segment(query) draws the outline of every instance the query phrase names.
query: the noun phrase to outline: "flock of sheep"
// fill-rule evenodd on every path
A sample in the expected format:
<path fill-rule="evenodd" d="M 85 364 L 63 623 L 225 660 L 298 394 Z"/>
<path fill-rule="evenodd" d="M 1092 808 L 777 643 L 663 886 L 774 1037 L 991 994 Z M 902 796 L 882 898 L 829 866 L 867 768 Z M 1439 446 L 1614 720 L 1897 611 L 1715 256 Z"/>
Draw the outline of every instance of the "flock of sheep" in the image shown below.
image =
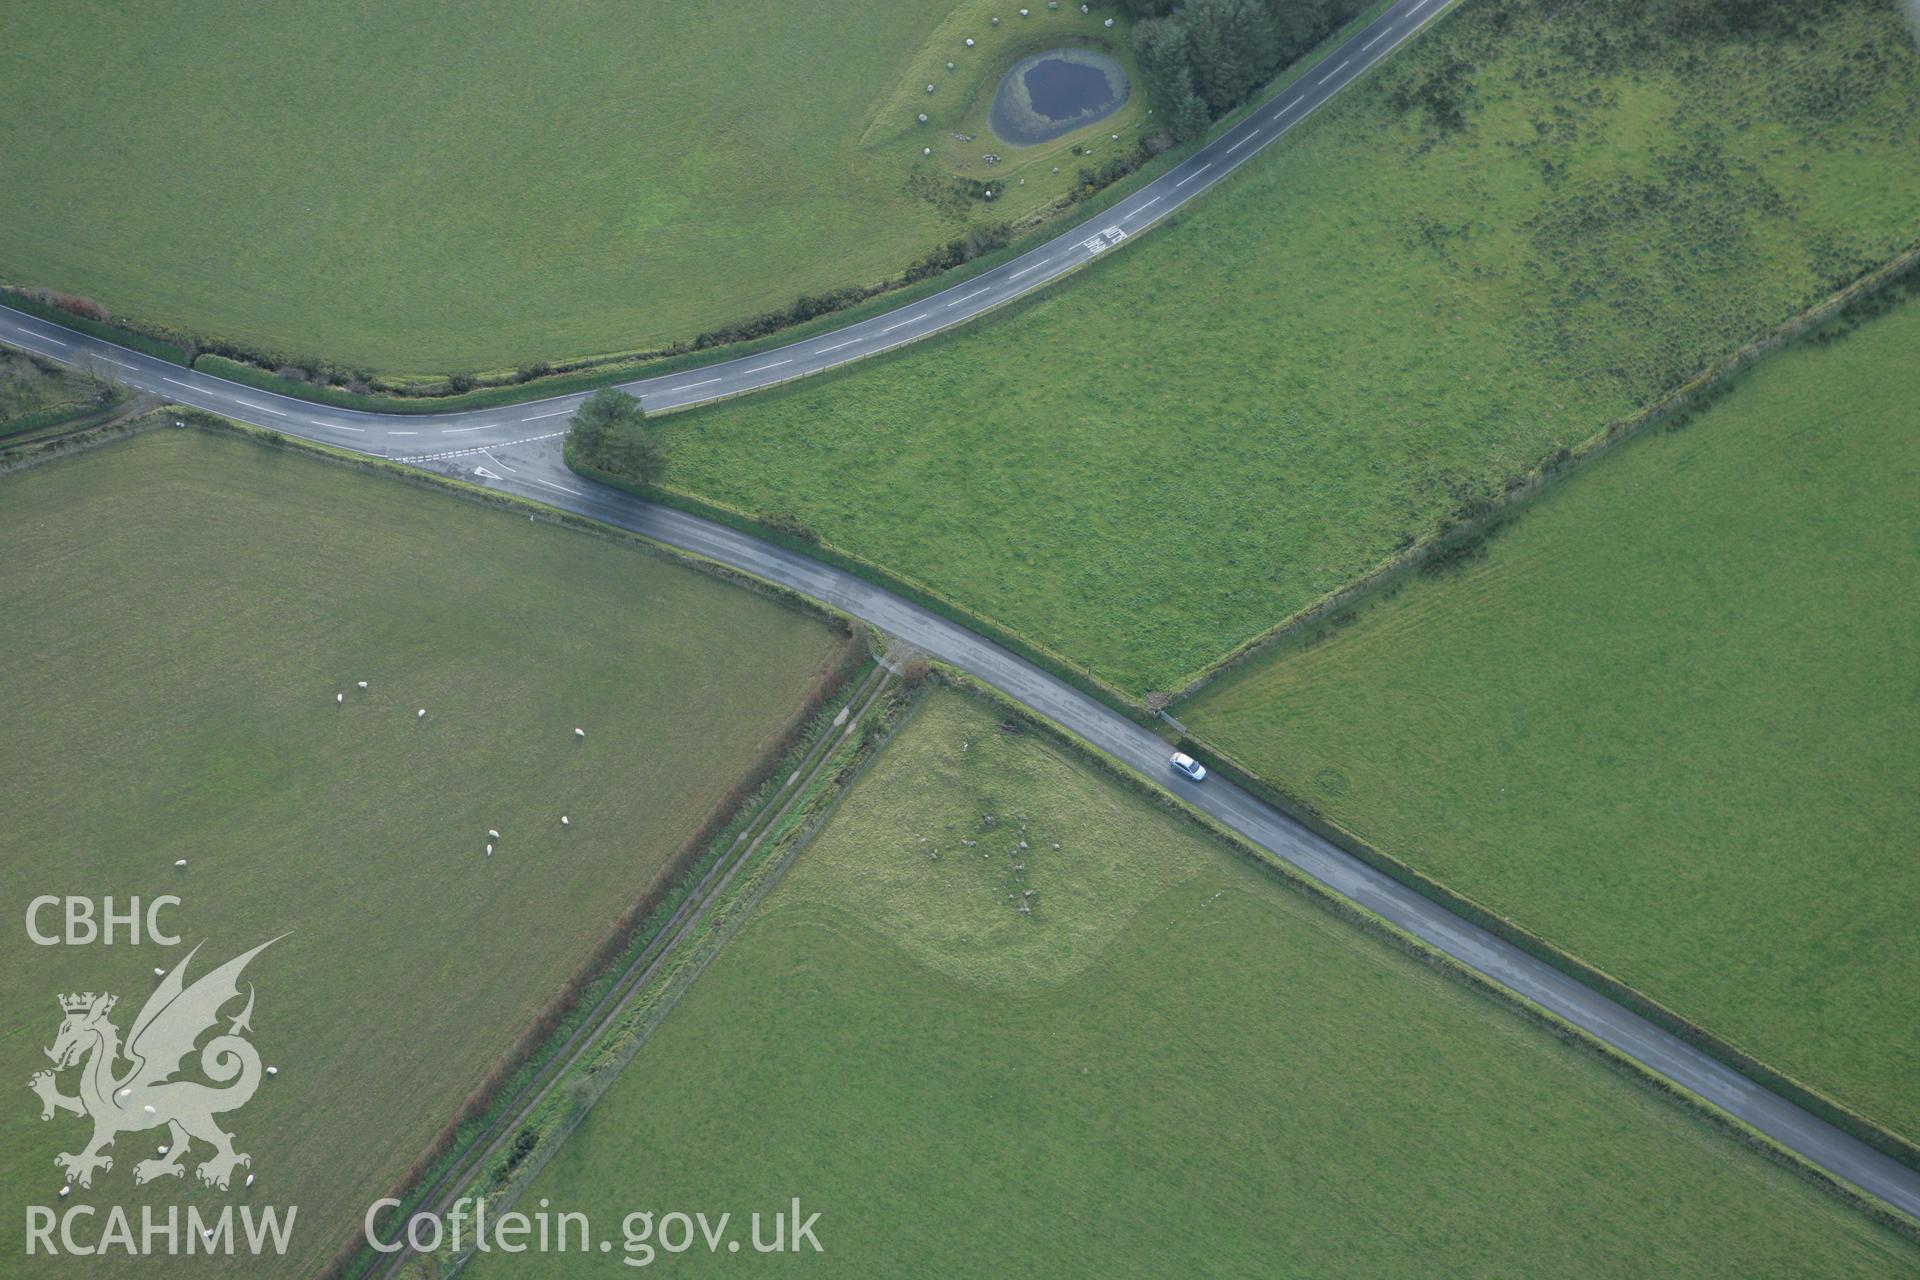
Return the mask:
<path fill-rule="evenodd" d="M 495 845 L 501 838 L 501 833 L 496 829 L 490 828 L 487 833 L 487 842 L 485 846 L 485 856 L 489 857 L 493 854 Z M 575 742 L 584 742 L 585 734 L 584 728 L 576 726 L 573 731 Z M 558 820 L 563 828 L 571 828 L 570 815 L 562 814 Z M 416 722 L 423 720 L 428 716 L 428 709 L 421 706 L 416 713 Z M 336 693 L 335 699 L 337 707 L 343 707 L 345 702 L 344 690 Z M 357 681 L 356 688 L 363 693 L 369 689 L 369 682 L 365 680 Z M 181 859 L 175 862 L 175 867 L 185 867 L 187 860 Z"/>

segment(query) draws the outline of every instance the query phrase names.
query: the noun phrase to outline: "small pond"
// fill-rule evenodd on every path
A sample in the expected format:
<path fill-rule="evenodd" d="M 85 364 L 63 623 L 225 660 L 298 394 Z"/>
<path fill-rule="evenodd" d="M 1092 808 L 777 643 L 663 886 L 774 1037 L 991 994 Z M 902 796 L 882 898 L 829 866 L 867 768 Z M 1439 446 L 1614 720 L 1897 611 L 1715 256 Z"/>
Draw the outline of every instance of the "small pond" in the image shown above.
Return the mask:
<path fill-rule="evenodd" d="M 1046 142 L 1110 115 L 1127 101 L 1131 89 L 1125 72 L 1113 58 L 1093 50 L 1065 48 L 1029 55 L 1015 64 L 999 84 L 989 112 L 989 123 L 997 138 L 1010 145 L 1023 146 Z"/>

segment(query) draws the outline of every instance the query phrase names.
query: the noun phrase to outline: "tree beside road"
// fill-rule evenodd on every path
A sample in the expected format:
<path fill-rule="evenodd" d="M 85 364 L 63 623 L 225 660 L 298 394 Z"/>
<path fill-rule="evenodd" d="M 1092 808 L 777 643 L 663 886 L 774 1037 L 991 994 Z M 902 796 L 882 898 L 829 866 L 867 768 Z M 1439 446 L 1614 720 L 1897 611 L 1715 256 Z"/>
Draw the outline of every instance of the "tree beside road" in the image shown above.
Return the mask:
<path fill-rule="evenodd" d="M 600 469 L 647 483 L 656 483 L 666 475 L 667 453 L 648 424 L 640 401 L 631 394 L 612 387 L 600 389 L 586 399 L 570 421 L 569 442 L 583 460 Z"/>

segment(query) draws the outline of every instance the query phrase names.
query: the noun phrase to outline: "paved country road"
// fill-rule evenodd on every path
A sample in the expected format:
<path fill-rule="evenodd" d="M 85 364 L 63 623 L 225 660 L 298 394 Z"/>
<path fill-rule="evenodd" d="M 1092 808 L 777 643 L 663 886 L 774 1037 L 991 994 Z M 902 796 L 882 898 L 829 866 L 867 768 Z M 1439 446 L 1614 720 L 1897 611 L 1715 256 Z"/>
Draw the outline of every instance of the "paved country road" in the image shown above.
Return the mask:
<path fill-rule="evenodd" d="M 650 411 L 681 408 L 770 386 L 884 352 L 967 322 L 1117 249 L 1232 173 L 1445 11 L 1453 0 L 1400 0 L 1289 86 L 1192 155 L 1109 210 L 1026 253 L 935 294 L 825 334 L 735 359 L 623 384 Z M 385 456 L 400 458 L 559 434 L 586 392 L 501 407 L 449 414 L 387 414 L 334 408 L 247 387 L 121 348 L 108 348 L 58 325 L 0 306 L 0 342 L 67 360 L 92 348 L 111 361 L 107 373 L 141 390 L 234 418 Z"/>
<path fill-rule="evenodd" d="M 1320 883 L 1708 1101 L 1836 1176 L 1920 1220 L 1920 1175 L 1752 1081 L 1607 998 L 1369 867 L 1222 778 L 1195 786 L 1170 774 L 1167 746 L 1152 733 L 993 643 L 862 579 L 731 529 L 580 479 L 562 462 L 558 440 L 581 395 L 458 415 L 408 416 L 355 413 L 261 392 L 181 368 L 0 307 L 0 341 L 67 361 L 103 359 L 119 380 L 174 401 L 302 437 L 379 454 L 571 511 L 746 570 L 856 615 L 971 674 L 1084 738 Z M 1230 172 L 1441 12 L 1448 0 L 1401 0 L 1296 83 L 1114 210 L 1026 254 L 940 294 L 805 342 L 695 370 L 627 384 L 652 409 L 681 406 L 823 370 L 947 328 L 1106 253 Z"/>

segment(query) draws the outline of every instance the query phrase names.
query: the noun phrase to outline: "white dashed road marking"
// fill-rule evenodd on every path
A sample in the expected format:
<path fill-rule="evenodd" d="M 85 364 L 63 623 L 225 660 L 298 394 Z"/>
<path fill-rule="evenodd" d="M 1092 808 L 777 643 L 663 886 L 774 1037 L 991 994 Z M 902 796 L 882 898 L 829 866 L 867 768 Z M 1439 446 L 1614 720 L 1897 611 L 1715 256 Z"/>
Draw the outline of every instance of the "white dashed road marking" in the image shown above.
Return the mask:
<path fill-rule="evenodd" d="M 563 431 L 510 441 L 452 451 L 419 455 L 398 455 L 395 461 L 422 462 L 488 454 L 491 448 L 508 448 L 564 437 L 567 433 Z"/>
<path fill-rule="evenodd" d="M 1265 140 L 1263 125 L 1272 127 L 1277 137 L 1284 129 L 1283 118 L 1294 109 L 1314 105 L 1298 90 L 1292 100 L 1270 108 L 1267 117 L 1249 123 L 1243 135 L 1216 153 L 1223 157 L 1235 156 L 1247 145 Z M 1029 264 L 942 304 L 945 309 L 957 309 L 1062 259 L 1058 254 Z M 834 353 L 928 320 L 930 312 L 923 312 L 873 331 L 851 336 L 809 353 L 816 356 Z M 1365 54 L 1384 43 L 1383 57 L 1422 24 L 1410 22 L 1405 34 L 1396 34 L 1397 20 L 1379 27 L 1357 51 Z M 428 461 L 558 438 L 562 431 L 518 441 L 495 443 L 480 448 L 419 455 L 394 455 L 408 461 Z M 1117 223 L 1082 243 L 1080 248 L 1091 256 L 1120 243 L 1127 233 Z M 1119 222 L 1146 218 L 1151 207 L 1161 202 L 1164 195 L 1152 195 L 1140 200 L 1130 210 L 1116 216 Z M 725 382 L 729 374 L 667 388 L 657 394 L 678 396 Z M 1218 166 L 1206 161 L 1172 184 L 1171 189 L 1184 189 Z M 499 421 L 477 425 L 436 429 L 436 434 L 460 434 L 489 431 L 507 424 Z M 243 409 L 286 418 L 293 415 L 265 404 L 235 399 L 228 401 Z M 786 358 L 747 368 L 743 375 L 751 377 L 796 363 L 796 358 Z M 1354 59 L 1345 59 L 1319 77 L 1318 84 L 1327 85 L 1352 67 Z M 564 416 L 576 410 L 570 407 L 530 414 L 518 421 L 535 422 Z M 312 424 L 326 430 L 365 434 L 365 428 L 314 419 Z M 219 391 L 173 377 L 160 377 L 164 383 L 198 392 Z M 25 331 L 24 337 L 58 347 L 67 347 L 66 341 Z M 1402 16 L 1414 16 L 1431 6 L 1434 0 L 1415 0 Z M 103 358 L 123 369 L 142 372 L 142 366 L 108 355 Z M 422 433 L 411 430 L 387 430 L 386 436 L 405 439 Z M 570 493 L 580 492 L 536 479 L 542 485 Z M 1086 260 L 1070 251 L 1065 257 L 1071 265 Z M 1363 70 L 1377 61 L 1377 57 L 1360 60 Z M 1223 161 L 1230 171 L 1238 161 Z M 1018 291 L 1001 289 L 1010 298 Z M 505 467 L 489 454 L 492 463 Z"/>
<path fill-rule="evenodd" d="M 546 487 L 578 496 L 582 491 L 534 477 L 530 477 L 534 483 L 542 485 Z"/>

